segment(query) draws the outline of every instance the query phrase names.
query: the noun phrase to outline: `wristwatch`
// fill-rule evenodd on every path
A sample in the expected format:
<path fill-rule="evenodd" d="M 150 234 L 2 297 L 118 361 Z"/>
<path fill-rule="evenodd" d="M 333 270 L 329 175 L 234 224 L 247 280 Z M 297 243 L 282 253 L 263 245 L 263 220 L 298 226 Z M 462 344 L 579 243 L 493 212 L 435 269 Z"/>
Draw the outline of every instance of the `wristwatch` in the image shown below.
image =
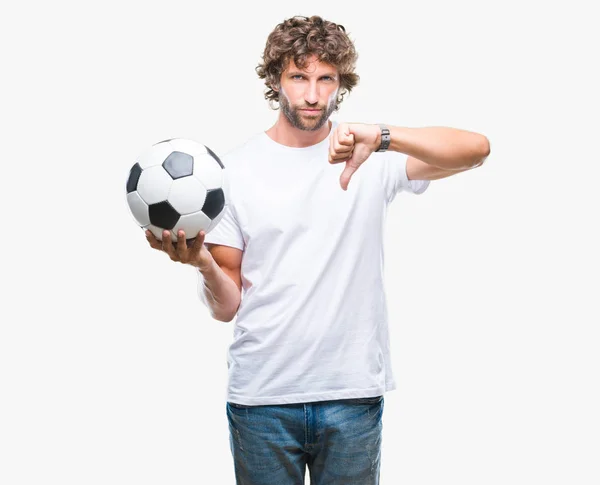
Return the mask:
<path fill-rule="evenodd" d="M 391 140 L 390 130 L 383 124 L 379 124 L 379 126 L 381 130 L 381 140 L 380 145 L 376 152 L 383 152 L 387 150 L 390 144 Z"/>

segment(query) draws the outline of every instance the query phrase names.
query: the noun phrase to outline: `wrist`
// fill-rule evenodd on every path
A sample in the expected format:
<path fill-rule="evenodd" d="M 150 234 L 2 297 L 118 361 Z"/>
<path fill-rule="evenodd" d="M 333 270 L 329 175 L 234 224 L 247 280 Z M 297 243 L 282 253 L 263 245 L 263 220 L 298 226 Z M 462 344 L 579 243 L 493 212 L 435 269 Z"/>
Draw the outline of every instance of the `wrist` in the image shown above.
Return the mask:
<path fill-rule="evenodd" d="M 212 268 L 212 261 L 207 261 L 209 262 L 194 262 L 193 265 L 196 269 L 198 271 L 204 275 L 205 275 L 211 272 Z"/>
<path fill-rule="evenodd" d="M 375 124 L 374 126 L 373 124 L 375 135 L 375 140 L 371 148 L 373 152 L 377 151 L 379 148 L 381 144 L 381 140 L 382 136 L 381 130 L 379 124 Z"/>

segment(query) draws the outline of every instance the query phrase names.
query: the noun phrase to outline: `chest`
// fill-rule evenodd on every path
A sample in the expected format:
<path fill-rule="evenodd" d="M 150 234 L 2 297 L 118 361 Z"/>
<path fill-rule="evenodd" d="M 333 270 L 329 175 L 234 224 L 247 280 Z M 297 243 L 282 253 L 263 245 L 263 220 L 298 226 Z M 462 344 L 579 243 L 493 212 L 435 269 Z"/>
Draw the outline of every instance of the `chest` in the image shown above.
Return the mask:
<path fill-rule="evenodd" d="M 373 166 L 362 165 L 354 174 L 347 191 L 342 190 L 339 180 L 344 168 L 343 164 L 322 163 L 302 166 L 282 166 L 272 167 L 267 173 L 258 171 L 241 178 L 237 181 L 241 186 L 237 192 L 239 196 L 236 203 L 242 231 L 246 244 L 260 243 L 261 248 L 287 240 L 296 242 L 304 238 L 317 241 L 341 230 L 360 224 L 368 226 L 370 221 L 378 223 L 378 216 L 383 207 L 384 192 Z"/>

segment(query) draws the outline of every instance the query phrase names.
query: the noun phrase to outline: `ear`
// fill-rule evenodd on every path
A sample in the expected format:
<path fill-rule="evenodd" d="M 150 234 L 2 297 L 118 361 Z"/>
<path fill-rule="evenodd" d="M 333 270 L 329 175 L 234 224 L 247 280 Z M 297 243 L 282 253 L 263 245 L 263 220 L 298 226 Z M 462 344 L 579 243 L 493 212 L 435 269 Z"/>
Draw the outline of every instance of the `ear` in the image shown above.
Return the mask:
<path fill-rule="evenodd" d="M 277 79 L 273 79 L 271 84 L 270 86 L 273 91 L 278 92 L 280 91 L 281 87 L 281 74 L 280 74 L 275 78 Z"/>

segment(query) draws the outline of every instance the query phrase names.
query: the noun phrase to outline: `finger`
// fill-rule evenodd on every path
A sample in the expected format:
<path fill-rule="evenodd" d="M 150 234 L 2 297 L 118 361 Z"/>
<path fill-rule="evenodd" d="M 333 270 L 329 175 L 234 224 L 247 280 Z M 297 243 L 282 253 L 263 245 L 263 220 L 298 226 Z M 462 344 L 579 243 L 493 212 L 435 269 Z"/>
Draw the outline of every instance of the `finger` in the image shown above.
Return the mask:
<path fill-rule="evenodd" d="M 342 133 L 338 138 L 338 143 L 341 145 L 346 146 L 350 146 L 354 145 L 354 135 L 348 131 L 346 132 L 342 132 Z"/>
<path fill-rule="evenodd" d="M 205 233 L 204 231 L 200 231 L 197 235 L 191 248 L 191 252 L 195 255 L 199 254 L 205 239 Z"/>
<path fill-rule="evenodd" d="M 338 145 L 335 151 L 336 155 L 346 155 L 353 152 L 354 148 L 354 145 L 350 146 Z"/>
<path fill-rule="evenodd" d="M 336 153 L 330 157 L 330 162 L 333 163 L 338 163 L 344 161 L 345 161 L 351 158 L 353 154 L 354 147 L 353 146 L 350 150 L 346 150 L 339 152 Z"/>
<path fill-rule="evenodd" d="M 349 132 L 349 129 L 346 125 L 345 127 L 339 126 L 336 132 L 336 139 L 331 149 L 330 162 L 334 162 L 346 160 L 351 157 L 355 144 L 354 135 Z"/>
<path fill-rule="evenodd" d="M 162 236 L 162 247 L 163 251 L 165 251 L 173 261 L 177 261 L 177 257 L 171 240 L 170 231 L 166 230 L 164 230 Z"/>
<path fill-rule="evenodd" d="M 354 149 L 354 145 L 350 146 L 345 146 L 341 145 L 335 140 L 330 147 L 329 154 L 328 158 L 330 163 L 334 163 L 339 161 L 348 159 L 351 155 Z"/>
<path fill-rule="evenodd" d="M 354 149 L 354 142 L 349 145 L 345 145 L 341 144 L 339 140 L 336 140 L 333 145 L 333 150 L 337 153 L 349 152 L 350 151 Z"/>
<path fill-rule="evenodd" d="M 176 252 L 180 261 L 185 261 L 187 253 L 187 243 L 185 239 L 185 233 L 183 230 L 179 230 L 177 234 L 177 239 Z"/>
<path fill-rule="evenodd" d="M 146 230 L 145 232 L 146 238 L 152 248 L 159 250 L 162 250 L 162 244 L 153 234 L 150 230 Z"/>

